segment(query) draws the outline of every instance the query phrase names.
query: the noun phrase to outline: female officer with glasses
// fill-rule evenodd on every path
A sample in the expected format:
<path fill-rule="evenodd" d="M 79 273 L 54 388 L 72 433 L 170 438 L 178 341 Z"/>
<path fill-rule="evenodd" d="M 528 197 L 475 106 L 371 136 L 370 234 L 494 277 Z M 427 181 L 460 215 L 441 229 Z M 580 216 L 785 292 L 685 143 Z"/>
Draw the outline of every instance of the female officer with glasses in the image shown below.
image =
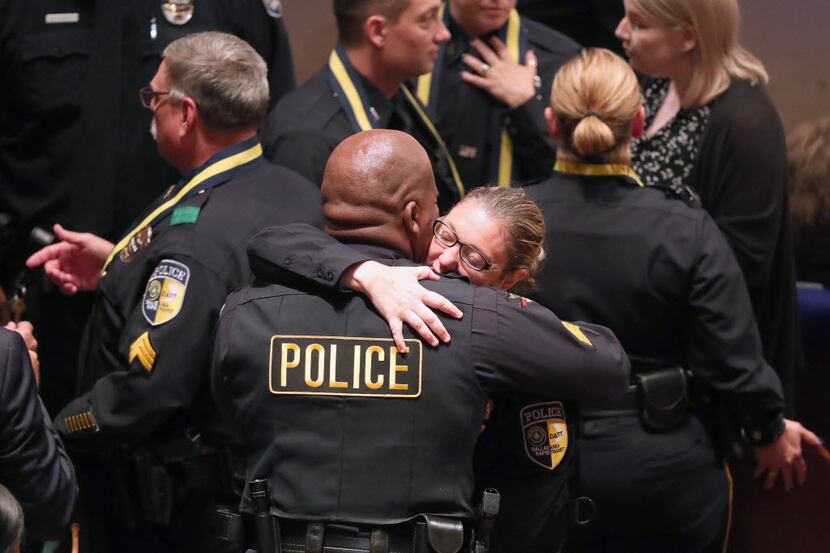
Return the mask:
<path fill-rule="evenodd" d="M 571 404 L 561 398 L 540 398 L 518 393 L 501 393 L 492 397 L 493 411 L 476 448 L 476 484 L 479 489 L 495 488 L 501 493 L 501 507 L 490 537 L 489 553 L 527 553 L 558 550 L 564 538 L 569 491 L 566 486 L 575 462 L 576 417 Z M 446 215 L 433 223 L 433 236 L 425 261 L 437 273 L 463 275 L 473 284 L 503 289 L 508 301 L 515 304 L 514 319 L 503 325 L 522 327 L 524 314 L 534 312 L 530 301 L 509 291 L 519 286 L 532 287 L 533 276 L 544 257 L 543 247 L 544 225 L 541 212 L 520 188 L 482 187 L 472 191 Z M 360 264 L 365 257 L 315 228 L 293 223 L 271 233 L 268 242 L 271 254 L 276 259 L 291 258 L 299 261 L 282 266 L 286 270 L 329 287 L 337 284 L 366 293 L 380 314 L 387 319 L 399 346 L 403 348 L 401 324 L 406 321 L 432 345 L 439 344 L 428 328 L 444 339 L 447 335 L 437 318 L 424 307 L 403 307 L 410 292 L 399 288 L 401 274 L 412 274 L 414 268 L 391 268 L 372 261 Z M 592 349 L 590 338 L 576 325 L 564 322 L 579 347 Z M 589 386 L 597 391 L 607 384 L 593 379 Z M 515 341 L 516 359 L 524 349 L 520 339 Z M 447 301 L 442 307 L 451 316 L 455 307 Z M 591 394 L 587 388 L 575 392 L 579 399 Z M 426 303 L 437 307 L 441 302 L 431 303 L 427 298 Z M 421 316 L 427 324 L 415 322 Z"/>

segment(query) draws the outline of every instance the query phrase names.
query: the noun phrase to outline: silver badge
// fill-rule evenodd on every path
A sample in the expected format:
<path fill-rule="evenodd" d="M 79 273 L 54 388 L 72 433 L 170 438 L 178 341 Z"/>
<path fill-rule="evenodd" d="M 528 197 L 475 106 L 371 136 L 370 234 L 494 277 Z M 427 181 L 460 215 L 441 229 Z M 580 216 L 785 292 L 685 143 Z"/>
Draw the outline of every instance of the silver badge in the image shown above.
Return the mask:
<path fill-rule="evenodd" d="M 162 11 L 166 20 L 171 24 L 179 26 L 186 24 L 191 20 L 194 10 L 194 0 L 169 0 L 161 3 Z"/>
<path fill-rule="evenodd" d="M 273 18 L 281 18 L 283 14 L 282 4 L 281 4 L 280 0 L 262 0 L 264 6 L 269 16 Z"/>

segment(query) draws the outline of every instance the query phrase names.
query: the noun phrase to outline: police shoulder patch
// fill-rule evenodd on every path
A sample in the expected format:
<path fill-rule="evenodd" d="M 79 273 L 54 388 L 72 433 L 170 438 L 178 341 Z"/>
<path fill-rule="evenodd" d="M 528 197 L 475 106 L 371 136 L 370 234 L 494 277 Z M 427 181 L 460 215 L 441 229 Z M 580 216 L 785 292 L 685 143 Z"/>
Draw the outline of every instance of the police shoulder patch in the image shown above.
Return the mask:
<path fill-rule="evenodd" d="M 172 260 L 166 259 L 161 261 L 153 271 L 146 286 L 142 301 L 142 311 L 145 318 L 151 325 L 156 326 L 170 321 L 178 315 L 182 307 L 190 276 L 190 269 L 182 263 Z"/>
<path fill-rule="evenodd" d="M 593 344 L 583 331 L 581 327 L 576 324 L 565 321 L 561 321 L 566 330 L 583 345 L 592 349 L 595 349 Z"/>
<path fill-rule="evenodd" d="M 524 448 L 528 457 L 532 462 L 549 470 L 553 470 L 563 461 L 568 449 L 568 432 L 564 406 L 561 401 L 552 401 L 527 405 L 520 410 L 520 422 L 522 426 Z"/>

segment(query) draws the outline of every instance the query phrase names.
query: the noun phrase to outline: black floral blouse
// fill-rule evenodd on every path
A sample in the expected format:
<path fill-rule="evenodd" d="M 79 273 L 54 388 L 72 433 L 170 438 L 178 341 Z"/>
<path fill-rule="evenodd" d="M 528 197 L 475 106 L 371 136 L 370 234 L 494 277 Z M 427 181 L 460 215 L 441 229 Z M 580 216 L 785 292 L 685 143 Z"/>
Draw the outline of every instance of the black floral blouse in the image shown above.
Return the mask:
<path fill-rule="evenodd" d="M 709 121 L 710 108 L 705 106 L 689 109 L 681 108 L 675 116 L 654 135 L 635 140 L 632 146 L 632 166 L 647 186 L 661 185 L 678 190 L 689 184 L 689 177 L 698 155 L 702 138 Z M 650 126 L 668 91 L 669 81 L 665 79 L 657 79 L 644 89 L 644 104 L 646 111 L 645 129 Z"/>

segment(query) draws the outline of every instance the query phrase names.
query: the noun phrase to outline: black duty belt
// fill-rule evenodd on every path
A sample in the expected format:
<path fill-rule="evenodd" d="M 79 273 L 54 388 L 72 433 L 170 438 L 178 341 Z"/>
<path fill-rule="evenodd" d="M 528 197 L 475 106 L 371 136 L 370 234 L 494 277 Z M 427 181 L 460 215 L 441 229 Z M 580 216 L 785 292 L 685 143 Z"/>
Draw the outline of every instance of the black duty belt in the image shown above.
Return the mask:
<path fill-rule="evenodd" d="M 642 372 L 634 374 L 636 384 L 630 385 L 624 394 L 619 398 L 609 402 L 584 404 L 582 411 L 583 421 L 601 418 L 638 415 L 645 429 L 654 432 L 666 432 L 678 427 L 687 419 L 690 408 L 689 385 L 690 374 L 679 366 L 658 369 L 650 372 Z"/>
<path fill-rule="evenodd" d="M 377 527 L 353 526 L 345 524 L 280 520 L 281 549 L 282 553 L 454 553 L 462 549 L 464 542 L 464 532 L 462 524 L 458 521 L 441 517 L 428 517 L 428 521 L 421 521 L 393 526 Z"/>
<path fill-rule="evenodd" d="M 639 402 L 637 389 L 636 385 L 630 385 L 625 393 L 620 397 L 611 401 L 586 401 L 581 403 L 581 407 L 580 414 L 584 420 L 591 420 L 601 418 L 620 416 L 637 416 L 639 413 Z"/>

